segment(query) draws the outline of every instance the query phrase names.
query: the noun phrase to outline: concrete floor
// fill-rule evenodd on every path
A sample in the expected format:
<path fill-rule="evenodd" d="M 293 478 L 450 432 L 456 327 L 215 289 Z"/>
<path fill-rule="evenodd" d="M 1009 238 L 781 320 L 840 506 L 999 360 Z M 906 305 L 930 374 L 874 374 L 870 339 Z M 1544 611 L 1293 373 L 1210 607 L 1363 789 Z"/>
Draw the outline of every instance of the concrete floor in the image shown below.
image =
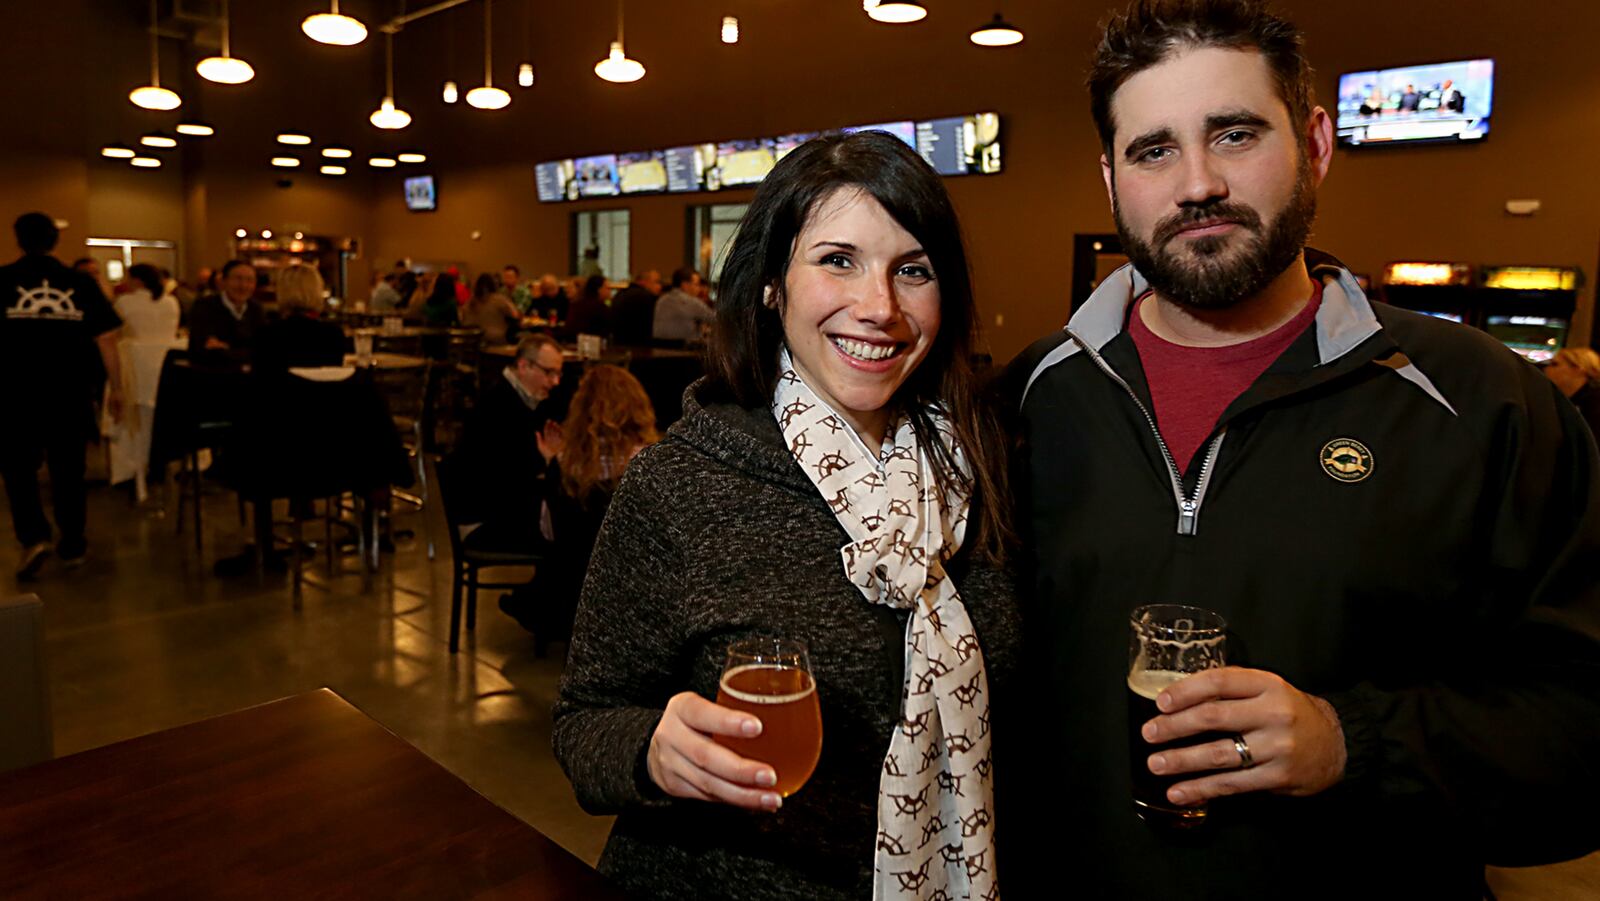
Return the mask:
<path fill-rule="evenodd" d="M 448 653 L 449 551 L 441 530 L 438 559 L 428 562 L 421 541 L 422 521 L 415 512 L 397 514 L 396 527 L 416 529 L 418 540 L 402 542 L 366 590 L 354 557 L 330 578 L 321 556 L 309 563 L 303 613 L 293 613 L 286 576 L 223 581 L 211 576 L 210 562 L 237 549 L 246 535 L 231 494 L 207 495 L 204 561 L 197 558 L 191 534 L 175 535 L 173 519 L 133 506 L 126 493 L 101 486 L 90 490 L 90 560 L 80 570 L 64 571 L 53 561 L 36 583 L 18 587 L 43 598 L 57 755 L 65 755 L 327 685 L 491 799 L 591 864 L 598 858 L 611 822 L 582 813 L 550 749 L 550 718 L 564 647 L 556 644 L 546 660 L 534 657 L 532 637 L 496 609 L 496 590 L 481 593 L 477 633 L 454 657 Z M 1600 898 L 1600 854 L 1556 867 L 1491 871 L 1490 881 L 1500 901 L 1558 901 Z M 7 509 L 0 519 L 0 586 L 7 586 L 17 560 Z"/>

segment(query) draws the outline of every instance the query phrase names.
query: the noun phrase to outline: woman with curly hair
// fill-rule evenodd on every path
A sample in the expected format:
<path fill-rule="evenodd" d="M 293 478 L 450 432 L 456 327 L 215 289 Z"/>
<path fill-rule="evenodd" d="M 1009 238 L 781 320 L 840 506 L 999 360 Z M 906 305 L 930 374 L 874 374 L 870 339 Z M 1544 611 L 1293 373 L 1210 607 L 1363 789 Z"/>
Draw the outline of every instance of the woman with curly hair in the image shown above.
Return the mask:
<path fill-rule="evenodd" d="M 550 487 L 541 518 L 541 531 L 549 544 L 544 562 L 540 564 L 527 594 L 506 595 L 500 606 L 536 635 L 536 653 L 542 654 L 549 640 L 565 640 L 570 630 L 578 596 L 601 524 L 626 466 L 639 451 L 659 440 L 653 407 L 640 382 L 624 368 L 601 364 L 588 371 L 581 380 L 561 429 L 563 447 L 546 481 Z"/>

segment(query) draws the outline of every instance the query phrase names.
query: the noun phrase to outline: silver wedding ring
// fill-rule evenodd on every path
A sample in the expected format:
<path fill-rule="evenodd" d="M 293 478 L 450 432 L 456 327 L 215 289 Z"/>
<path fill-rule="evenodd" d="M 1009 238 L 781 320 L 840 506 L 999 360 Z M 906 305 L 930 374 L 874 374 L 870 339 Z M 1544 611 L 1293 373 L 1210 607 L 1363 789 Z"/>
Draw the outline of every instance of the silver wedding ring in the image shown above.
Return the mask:
<path fill-rule="evenodd" d="M 1234 739 L 1234 747 L 1239 757 L 1239 768 L 1244 769 L 1253 766 L 1254 762 L 1250 749 L 1246 741 L 1242 735 L 1237 735 Z"/>

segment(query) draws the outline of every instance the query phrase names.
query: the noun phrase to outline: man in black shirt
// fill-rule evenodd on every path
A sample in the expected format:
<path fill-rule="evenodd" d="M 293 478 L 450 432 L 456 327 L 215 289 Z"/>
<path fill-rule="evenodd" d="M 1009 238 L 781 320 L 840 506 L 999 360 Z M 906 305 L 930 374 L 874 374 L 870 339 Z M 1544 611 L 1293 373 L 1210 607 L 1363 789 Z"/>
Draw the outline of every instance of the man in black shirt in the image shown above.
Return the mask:
<path fill-rule="evenodd" d="M 265 322 L 263 311 L 253 299 L 257 286 L 257 276 L 254 268 L 244 261 L 235 259 L 225 264 L 222 270 L 220 294 L 203 297 L 196 301 L 189 315 L 189 350 L 192 355 L 224 356 L 236 362 L 248 361 L 255 334 Z"/>
<path fill-rule="evenodd" d="M 629 286 L 617 293 L 612 302 L 615 341 L 619 344 L 634 346 L 646 346 L 650 345 L 657 299 L 662 290 L 662 279 L 658 270 L 649 270 L 638 274 Z"/>
<path fill-rule="evenodd" d="M 40 464 L 48 461 L 59 542 L 55 549 L 68 566 L 81 562 L 86 552 L 85 530 L 86 504 L 84 483 L 86 444 L 95 434 L 94 405 L 98 371 L 91 365 L 96 345 L 110 386 L 107 402 L 113 417 L 120 418 L 121 382 L 116 340 L 121 321 L 93 278 L 71 269 L 51 255 L 60 235 L 52 219 L 41 213 L 26 213 L 15 221 L 14 232 L 24 256 L 0 269 L 0 381 L 10 387 L 0 395 L 0 463 L 17 535 L 24 549 L 17 575 L 22 581 L 35 577 L 51 550 L 51 527 L 42 507 L 38 478 Z"/>

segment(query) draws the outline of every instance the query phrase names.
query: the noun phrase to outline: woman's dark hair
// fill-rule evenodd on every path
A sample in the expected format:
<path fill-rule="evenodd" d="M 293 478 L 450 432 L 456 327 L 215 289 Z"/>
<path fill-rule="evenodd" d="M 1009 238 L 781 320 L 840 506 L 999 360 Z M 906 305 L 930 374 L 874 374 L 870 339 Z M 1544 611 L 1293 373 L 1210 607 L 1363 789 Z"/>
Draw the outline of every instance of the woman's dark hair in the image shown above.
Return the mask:
<path fill-rule="evenodd" d="M 875 200 L 897 223 L 918 240 L 929 259 L 940 292 L 941 324 L 928 355 L 901 387 L 894 401 L 909 415 L 920 445 L 929 449 L 941 491 L 958 484 L 972 493 L 973 545 L 983 559 L 1000 561 L 1011 537 L 1004 443 L 994 408 L 985 403 L 971 359 L 978 342 L 978 321 L 968 265 L 956 212 L 937 173 L 914 150 L 886 132 L 865 132 L 814 138 L 789 154 L 764 178 L 741 223 L 722 270 L 716 322 L 708 350 L 708 387 L 751 409 L 771 404 L 784 334 L 782 316 L 786 276 L 796 240 L 811 215 L 837 190 L 857 190 Z M 972 478 L 963 477 L 935 429 L 927 407 L 942 406 L 971 465 Z M 769 288 L 776 302 L 770 309 L 762 302 Z"/>
<path fill-rule="evenodd" d="M 601 275 L 596 275 L 588 278 L 584 285 L 583 290 L 582 297 L 587 300 L 599 300 L 600 291 L 606 281 L 605 277 Z"/>
<path fill-rule="evenodd" d="M 486 272 L 480 274 L 474 282 L 473 301 L 481 301 L 499 290 L 499 284 L 495 275 Z"/>
<path fill-rule="evenodd" d="M 439 274 L 427 302 L 428 304 L 442 305 L 447 302 L 453 307 L 456 303 L 456 278 L 447 272 Z"/>
<path fill-rule="evenodd" d="M 150 293 L 152 300 L 160 300 L 165 293 L 165 284 L 158 269 L 151 264 L 139 263 L 128 268 L 128 276 L 138 282 Z"/>

